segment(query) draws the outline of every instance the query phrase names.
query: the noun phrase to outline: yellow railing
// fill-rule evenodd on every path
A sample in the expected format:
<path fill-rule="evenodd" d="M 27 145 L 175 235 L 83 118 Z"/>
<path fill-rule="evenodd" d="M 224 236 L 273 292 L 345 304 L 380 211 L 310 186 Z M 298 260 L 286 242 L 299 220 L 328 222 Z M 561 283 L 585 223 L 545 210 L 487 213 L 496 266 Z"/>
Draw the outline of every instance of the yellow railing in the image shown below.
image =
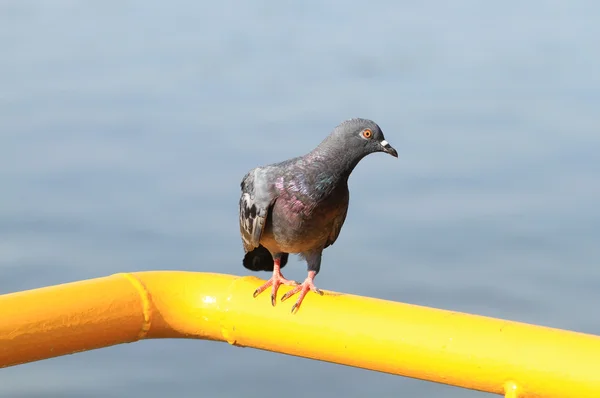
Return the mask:
<path fill-rule="evenodd" d="M 165 271 L 123 274 L 4 295 L 0 296 L 0 363 L 2 367 L 148 338 L 193 338 L 214 340 L 416 378 L 514 397 L 600 397 L 600 337 L 567 331 L 484 317 L 356 296 L 329 292 L 322 296 L 309 294 L 298 314 L 290 314 L 291 302 L 271 307 L 269 294 L 252 299 L 252 292 L 261 282 L 258 278 L 215 274 Z M 280 295 L 290 288 L 282 287 Z"/>

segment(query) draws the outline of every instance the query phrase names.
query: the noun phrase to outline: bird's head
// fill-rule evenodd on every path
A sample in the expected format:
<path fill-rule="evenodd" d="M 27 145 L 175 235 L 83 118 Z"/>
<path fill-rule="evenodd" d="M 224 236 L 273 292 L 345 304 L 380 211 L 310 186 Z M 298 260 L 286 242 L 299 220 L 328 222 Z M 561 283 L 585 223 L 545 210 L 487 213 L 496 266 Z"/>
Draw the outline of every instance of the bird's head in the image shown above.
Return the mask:
<path fill-rule="evenodd" d="M 384 152 L 397 158 L 399 153 L 387 142 L 381 129 L 374 121 L 368 119 L 354 118 L 343 122 L 335 128 L 331 135 L 332 138 L 349 153 L 360 158 L 372 153 L 379 152 Z"/>

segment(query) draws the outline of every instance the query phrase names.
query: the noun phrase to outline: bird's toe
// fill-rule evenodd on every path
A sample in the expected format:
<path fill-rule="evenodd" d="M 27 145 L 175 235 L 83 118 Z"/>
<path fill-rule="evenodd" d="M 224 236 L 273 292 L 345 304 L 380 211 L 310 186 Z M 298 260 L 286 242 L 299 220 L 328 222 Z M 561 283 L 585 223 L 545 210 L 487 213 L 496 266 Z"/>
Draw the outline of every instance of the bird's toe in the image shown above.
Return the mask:
<path fill-rule="evenodd" d="M 303 301 L 308 292 L 311 291 L 323 296 L 323 292 L 314 285 L 313 279 L 309 277 L 303 283 L 298 285 L 293 289 L 284 294 L 281 299 L 282 302 L 286 300 L 295 294 L 299 293 L 298 299 L 292 307 L 291 312 L 293 313 L 297 312 Z"/>

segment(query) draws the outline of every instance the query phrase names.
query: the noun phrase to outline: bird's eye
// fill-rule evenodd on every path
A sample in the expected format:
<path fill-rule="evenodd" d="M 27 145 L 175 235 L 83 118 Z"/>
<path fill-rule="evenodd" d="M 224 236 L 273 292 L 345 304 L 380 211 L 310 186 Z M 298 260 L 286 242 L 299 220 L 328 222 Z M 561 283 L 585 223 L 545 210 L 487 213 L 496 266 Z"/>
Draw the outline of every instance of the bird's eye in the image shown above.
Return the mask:
<path fill-rule="evenodd" d="M 372 138 L 372 131 L 370 129 L 366 129 L 361 132 L 363 133 L 361 133 L 364 138 L 368 139 Z"/>

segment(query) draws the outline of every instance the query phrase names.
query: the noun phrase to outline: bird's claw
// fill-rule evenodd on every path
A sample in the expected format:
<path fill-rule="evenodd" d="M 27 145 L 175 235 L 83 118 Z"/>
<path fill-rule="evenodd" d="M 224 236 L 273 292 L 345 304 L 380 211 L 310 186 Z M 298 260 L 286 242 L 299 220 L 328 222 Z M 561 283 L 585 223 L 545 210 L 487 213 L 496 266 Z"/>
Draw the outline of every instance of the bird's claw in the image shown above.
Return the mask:
<path fill-rule="evenodd" d="M 272 306 L 275 306 L 276 300 L 276 296 L 279 286 L 283 284 L 286 285 L 295 286 L 299 284 L 294 281 L 286 279 L 280 274 L 275 274 L 264 284 L 259 287 L 254 291 L 253 296 L 255 298 L 261 293 L 267 289 L 267 288 L 272 286 L 271 299 Z"/>
<path fill-rule="evenodd" d="M 307 278 L 303 283 L 298 285 L 293 289 L 284 294 L 281 299 L 282 302 L 288 299 L 297 293 L 299 293 L 299 296 L 296 302 L 292 307 L 291 312 L 294 313 L 298 310 L 304 298 L 309 291 L 312 291 L 322 296 L 324 293 L 314 285 L 312 278 Z"/>
<path fill-rule="evenodd" d="M 299 303 L 296 302 L 292 307 L 291 312 L 292 314 L 296 313 L 298 308 L 299 308 Z"/>

